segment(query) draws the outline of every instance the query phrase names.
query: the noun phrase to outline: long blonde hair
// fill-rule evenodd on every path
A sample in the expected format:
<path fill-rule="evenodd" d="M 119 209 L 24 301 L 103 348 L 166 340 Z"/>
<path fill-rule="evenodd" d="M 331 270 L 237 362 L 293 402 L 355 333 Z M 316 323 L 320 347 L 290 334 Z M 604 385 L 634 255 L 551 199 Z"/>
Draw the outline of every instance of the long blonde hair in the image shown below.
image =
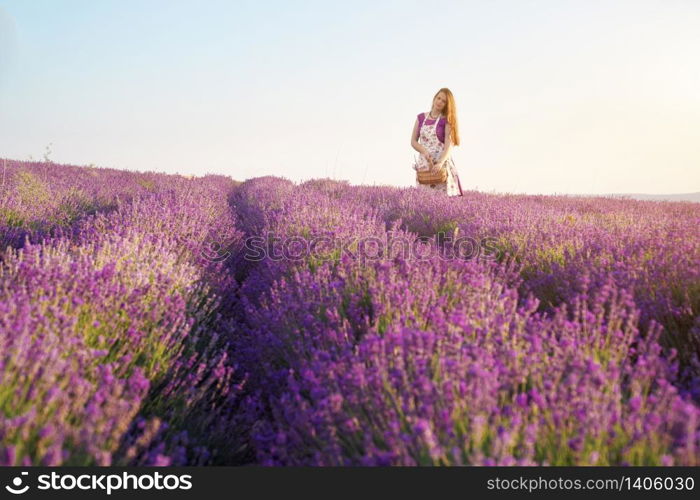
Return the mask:
<path fill-rule="evenodd" d="M 443 111 L 443 117 L 445 115 L 450 126 L 450 137 L 452 145 L 456 146 L 460 144 L 455 99 L 451 91 L 447 88 L 442 88 L 433 96 L 433 103 L 441 91 L 447 96 L 446 105 Z"/>

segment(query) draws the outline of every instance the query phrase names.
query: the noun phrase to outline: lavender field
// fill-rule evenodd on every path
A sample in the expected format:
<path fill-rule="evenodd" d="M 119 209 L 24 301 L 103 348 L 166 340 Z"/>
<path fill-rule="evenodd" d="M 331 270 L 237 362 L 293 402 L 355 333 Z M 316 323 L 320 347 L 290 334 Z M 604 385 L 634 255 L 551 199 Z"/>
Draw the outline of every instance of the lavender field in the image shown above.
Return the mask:
<path fill-rule="evenodd" d="M 3 173 L 0 209 L 0 465 L 700 465 L 700 204 L 586 197 L 503 195 L 466 191 L 464 198 L 448 198 L 426 189 L 352 185 L 324 178 L 297 184 L 279 177 L 259 177 L 240 183 L 219 174 L 190 179 L 182 176 L 8 160 Z"/>

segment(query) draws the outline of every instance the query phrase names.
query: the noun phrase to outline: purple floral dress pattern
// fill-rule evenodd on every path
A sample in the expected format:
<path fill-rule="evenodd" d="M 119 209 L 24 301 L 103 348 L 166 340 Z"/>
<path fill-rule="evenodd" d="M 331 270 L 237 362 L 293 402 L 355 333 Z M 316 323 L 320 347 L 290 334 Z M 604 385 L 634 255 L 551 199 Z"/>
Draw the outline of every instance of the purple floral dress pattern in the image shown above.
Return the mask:
<path fill-rule="evenodd" d="M 437 184 L 421 184 L 416 180 L 416 186 L 425 188 L 438 190 L 443 192 L 448 196 L 463 196 L 461 185 L 452 156 L 450 154 L 445 160 L 443 164 L 443 168 L 447 168 L 447 178 L 445 182 Z M 420 130 L 418 142 L 426 148 L 433 160 L 437 161 L 441 154 L 445 146 L 439 139 L 436 131 L 439 118 L 435 120 L 433 124 L 427 124 L 429 113 L 426 112 L 422 126 Z"/>

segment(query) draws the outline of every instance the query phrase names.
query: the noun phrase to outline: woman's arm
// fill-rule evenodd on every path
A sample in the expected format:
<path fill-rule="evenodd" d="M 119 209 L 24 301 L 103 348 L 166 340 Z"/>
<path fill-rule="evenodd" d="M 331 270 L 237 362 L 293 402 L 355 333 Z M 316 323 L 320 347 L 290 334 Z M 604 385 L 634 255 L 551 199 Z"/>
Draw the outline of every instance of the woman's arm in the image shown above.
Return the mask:
<path fill-rule="evenodd" d="M 418 118 L 416 118 L 414 125 L 412 134 L 411 139 L 411 145 L 414 149 L 420 153 L 425 156 L 429 156 L 427 150 L 424 146 L 420 144 L 416 138 L 418 131 L 419 125 Z"/>
<path fill-rule="evenodd" d="M 450 126 L 448 122 L 445 125 L 445 145 L 441 154 L 435 163 L 435 167 L 438 168 L 442 167 L 443 163 L 450 153 L 453 146 L 451 142 Z"/>

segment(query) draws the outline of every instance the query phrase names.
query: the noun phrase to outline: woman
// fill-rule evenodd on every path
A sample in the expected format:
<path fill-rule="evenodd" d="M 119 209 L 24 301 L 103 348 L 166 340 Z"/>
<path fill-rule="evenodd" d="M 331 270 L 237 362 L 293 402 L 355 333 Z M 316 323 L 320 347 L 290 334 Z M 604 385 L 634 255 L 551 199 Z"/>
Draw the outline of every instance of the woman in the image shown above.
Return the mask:
<path fill-rule="evenodd" d="M 434 189 L 444 192 L 448 196 L 463 196 L 461 185 L 453 160 L 450 154 L 453 146 L 459 145 L 459 140 L 455 101 L 452 92 L 447 88 L 442 88 L 434 95 L 431 111 L 424 113 L 420 113 L 415 121 L 411 139 L 411 146 L 419 152 L 431 169 L 437 170 L 443 168 L 447 168 L 447 178 L 445 182 L 437 184 L 420 184 L 416 179 L 416 185 Z"/>

